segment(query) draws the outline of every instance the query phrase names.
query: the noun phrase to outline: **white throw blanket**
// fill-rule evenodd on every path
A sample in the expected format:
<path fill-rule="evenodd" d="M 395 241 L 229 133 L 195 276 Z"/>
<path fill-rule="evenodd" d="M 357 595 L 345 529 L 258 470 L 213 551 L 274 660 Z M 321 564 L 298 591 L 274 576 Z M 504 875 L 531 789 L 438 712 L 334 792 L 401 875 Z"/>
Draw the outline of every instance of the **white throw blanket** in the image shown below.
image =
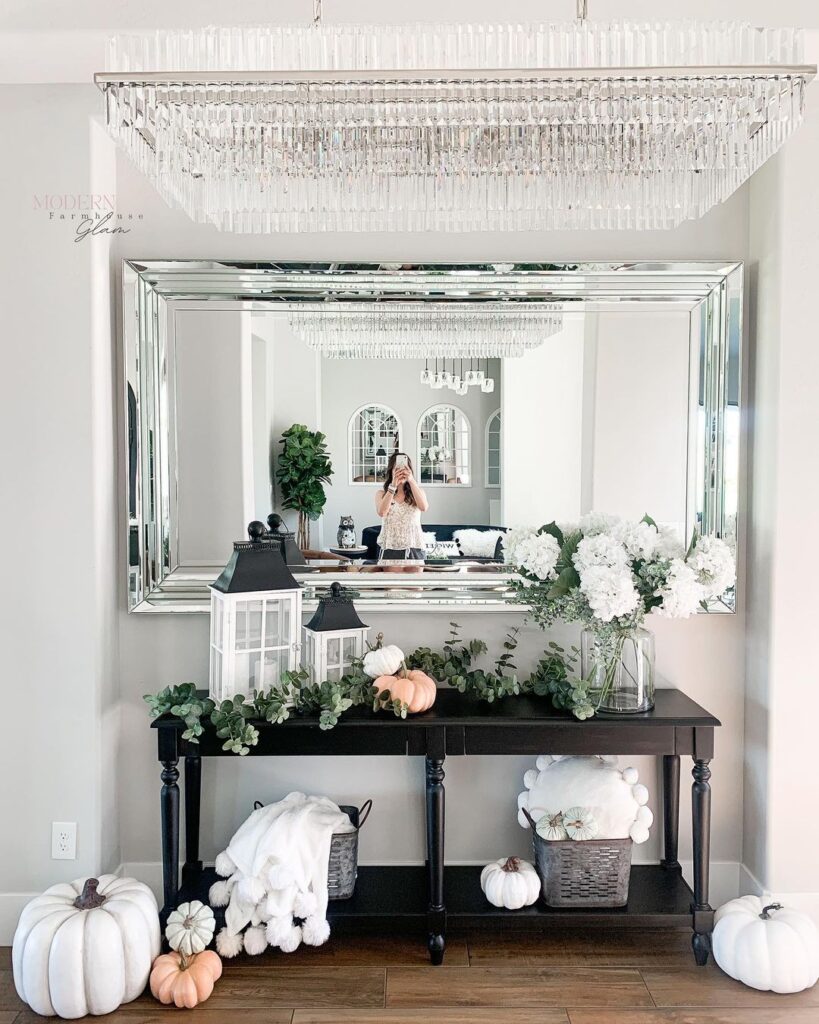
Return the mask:
<path fill-rule="evenodd" d="M 210 890 L 210 903 L 215 906 L 226 906 L 226 924 L 217 937 L 217 950 L 224 957 L 236 956 L 243 947 L 251 955 L 258 955 L 269 945 L 291 953 L 302 943 L 321 946 L 330 935 L 327 919 L 329 851 L 333 833 L 354 831 L 350 818 L 327 798 L 292 792 L 280 802 L 256 809 L 237 831 L 227 848 L 216 860 L 216 872 L 227 880 L 214 883 Z"/>

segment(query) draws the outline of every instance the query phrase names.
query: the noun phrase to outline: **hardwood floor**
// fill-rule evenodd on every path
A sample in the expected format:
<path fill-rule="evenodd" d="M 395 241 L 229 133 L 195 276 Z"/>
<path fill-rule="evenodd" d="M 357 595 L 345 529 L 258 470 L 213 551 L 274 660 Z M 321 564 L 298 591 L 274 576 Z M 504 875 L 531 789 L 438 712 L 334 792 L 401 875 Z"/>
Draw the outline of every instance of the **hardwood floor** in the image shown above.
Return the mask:
<path fill-rule="evenodd" d="M 636 930 L 571 932 L 524 936 L 482 933 L 451 936 L 444 968 L 428 967 L 422 941 L 415 937 L 334 937 L 322 948 L 300 950 L 291 956 L 270 952 L 256 958 L 242 956 L 225 964 L 224 974 L 207 1004 L 184 1016 L 198 1024 L 223 1024 L 234 1019 L 243 1024 L 819 1024 L 819 988 L 789 997 L 757 992 L 729 979 L 713 965 L 698 970 L 691 962 L 690 932 Z M 42 1020 L 20 1003 L 14 990 L 8 950 L 0 948 L 0 1024 L 31 1024 Z M 146 995 L 105 1018 L 112 1024 L 169 1024 L 168 1010 Z"/>

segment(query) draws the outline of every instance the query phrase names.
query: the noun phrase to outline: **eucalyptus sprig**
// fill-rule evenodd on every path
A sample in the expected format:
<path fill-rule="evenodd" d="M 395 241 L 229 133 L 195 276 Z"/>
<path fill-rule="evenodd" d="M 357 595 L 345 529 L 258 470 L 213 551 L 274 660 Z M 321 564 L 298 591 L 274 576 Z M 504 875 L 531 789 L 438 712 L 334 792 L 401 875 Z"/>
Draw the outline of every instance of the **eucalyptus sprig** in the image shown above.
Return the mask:
<path fill-rule="evenodd" d="M 156 694 L 146 694 L 143 699 L 147 702 L 153 718 L 169 713 L 183 720 L 186 728 L 182 735 L 182 739 L 196 743 L 203 732 L 202 719 L 211 715 L 215 706 L 213 700 L 198 695 L 195 683 L 184 683 L 172 686 L 167 686 Z"/>
<path fill-rule="evenodd" d="M 259 717 L 254 702 L 246 702 L 244 695 L 238 694 L 232 698 L 222 701 L 212 712 L 211 719 L 216 729 L 217 737 L 225 740 L 222 749 L 242 755 L 248 755 L 250 747 L 258 743 L 259 733 L 250 720 Z"/>

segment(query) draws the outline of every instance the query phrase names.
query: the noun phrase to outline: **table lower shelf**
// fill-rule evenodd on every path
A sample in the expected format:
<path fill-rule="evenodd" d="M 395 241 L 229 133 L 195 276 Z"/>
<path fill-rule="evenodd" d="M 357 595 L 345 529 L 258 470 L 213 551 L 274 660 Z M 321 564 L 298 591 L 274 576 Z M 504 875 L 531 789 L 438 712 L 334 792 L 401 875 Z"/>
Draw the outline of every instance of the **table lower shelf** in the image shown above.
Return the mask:
<path fill-rule="evenodd" d="M 628 904 L 621 908 L 570 909 L 546 907 L 541 901 L 530 907 L 515 911 L 496 908 L 489 904 L 480 888 L 480 867 L 445 867 L 444 889 L 448 924 L 452 925 L 506 927 L 595 926 L 682 927 L 691 925 L 692 892 L 679 871 L 655 865 L 634 865 L 632 869 Z M 401 924 L 424 926 L 427 912 L 427 870 L 424 866 L 386 867 L 361 866 L 354 894 L 349 900 L 330 901 L 327 918 L 341 930 L 395 928 Z M 208 890 L 218 876 L 212 868 L 207 868 L 183 882 L 177 902 L 196 898 L 208 903 Z M 217 929 L 223 925 L 224 911 L 217 909 Z"/>

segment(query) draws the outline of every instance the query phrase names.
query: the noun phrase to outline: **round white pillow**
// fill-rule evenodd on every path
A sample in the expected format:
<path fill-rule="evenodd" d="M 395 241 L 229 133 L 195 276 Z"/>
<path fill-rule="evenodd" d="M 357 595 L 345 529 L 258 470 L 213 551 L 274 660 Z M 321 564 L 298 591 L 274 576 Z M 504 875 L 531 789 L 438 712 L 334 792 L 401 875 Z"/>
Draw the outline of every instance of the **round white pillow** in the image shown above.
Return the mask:
<path fill-rule="evenodd" d="M 519 822 L 525 827 L 529 826 L 521 809 L 526 808 L 535 821 L 547 812 L 555 813 L 576 806 L 589 808 L 599 827 L 598 838 L 620 839 L 630 837 L 636 843 L 646 842 L 654 816 L 647 806 L 648 789 L 637 781 L 637 771 L 631 767 L 621 770 L 616 766 L 616 758 L 587 755 L 555 756 L 542 754 L 537 760 L 538 771 L 528 770 L 523 778 L 526 791 L 518 796 Z"/>

